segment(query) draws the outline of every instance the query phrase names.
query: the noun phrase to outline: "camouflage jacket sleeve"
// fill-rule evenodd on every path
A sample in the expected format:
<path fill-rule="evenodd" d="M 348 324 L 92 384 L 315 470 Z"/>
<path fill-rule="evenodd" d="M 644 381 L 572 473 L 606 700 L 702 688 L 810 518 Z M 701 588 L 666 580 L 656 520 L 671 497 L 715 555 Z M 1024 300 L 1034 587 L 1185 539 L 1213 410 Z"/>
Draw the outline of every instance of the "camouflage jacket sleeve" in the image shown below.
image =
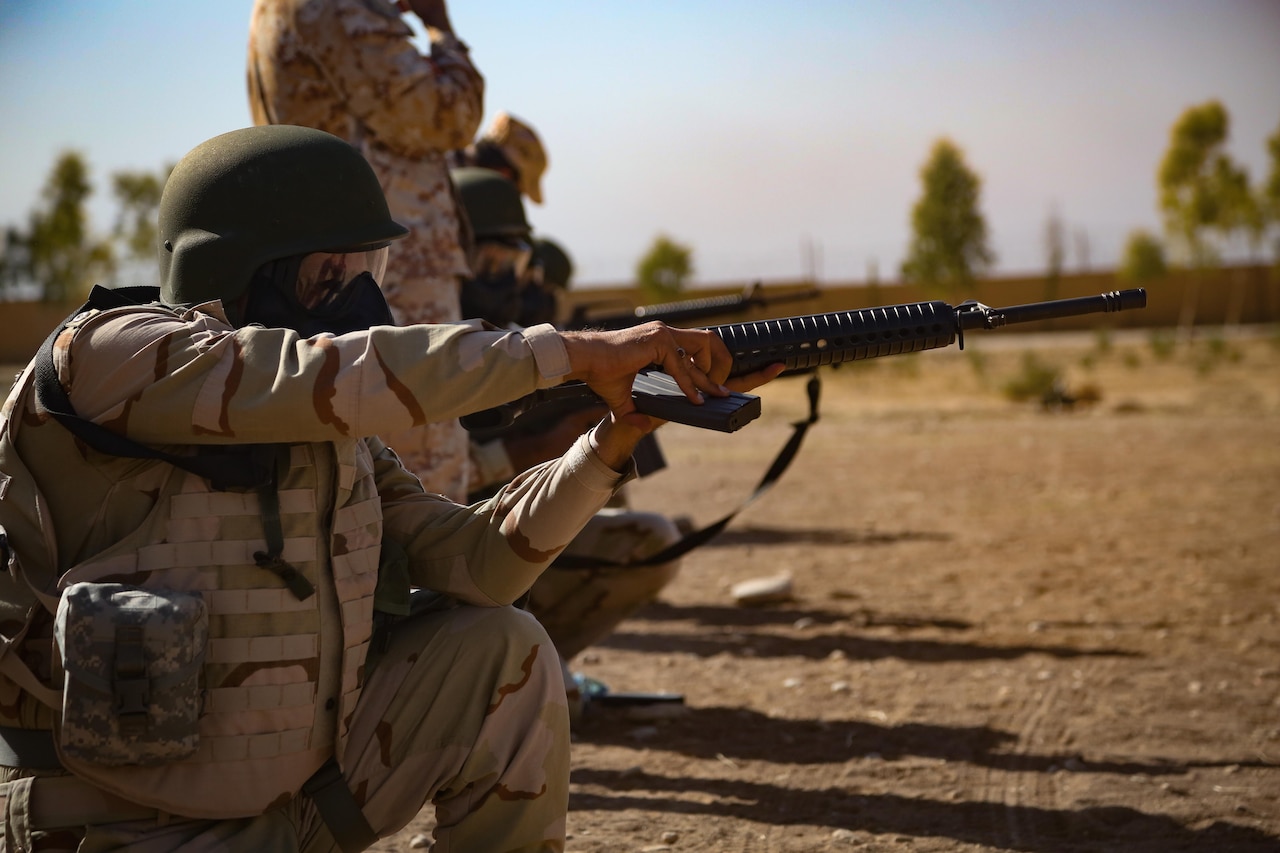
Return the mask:
<path fill-rule="evenodd" d="M 375 434 L 493 406 L 556 382 L 570 370 L 562 339 L 549 325 L 516 332 L 494 330 L 480 321 L 432 326 L 376 327 L 366 332 L 303 339 L 290 330 L 227 326 L 217 302 L 181 312 L 156 306 L 85 313 L 71 323 L 55 343 L 55 367 L 77 413 L 143 443 L 180 447 L 206 443 L 321 442 L 364 437 L 373 453 L 386 533 L 408 553 L 411 582 L 481 605 L 507 604 L 521 595 L 626 478 L 602 463 L 584 438 L 568 454 L 522 474 L 491 500 L 467 507 L 427 493 Z"/>
<path fill-rule="evenodd" d="M 440 496 L 425 493 L 416 479 L 388 452 L 375 455 L 376 474 L 383 499 L 384 535 L 397 541 L 409 555 L 410 580 L 414 585 L 443 592 L 470 603 L 485 606 L 509 604 L 523 594 L 631 474 L 622 475 L 605 466 L 590 448 L 588 436 L 582 436 L 563 457 L 538 465 L 516 476 L 494 498 L 469 506 L 456 505 Z"/>
<path fill-rule="evenodd" d="M 382 145 L 405 156 L 416 157 L 428 152 L 458 149 L 470 143 L 482 120 L 484 80 L 472 64 L 466 47 L 451 34 L 430 29 L 431 55 L 423 56 L 411 41 L 412 31 L 388 1 L 338 0 L 330 3 L 310 3 L 298 11 L 296 51 L 319 67 L 343 104 Z"/>
<path fill-rule="evenodd" d="M 160 307 L 90 312 L 68 326 L 57 342 L 54 364 L 77 412 L 135 440 L 160 445 L 331 441 L 397 431 L 495 406 L 556 383 L 570 370 L 560 336 L 548 325 L 520 332 L 497 331 L 479 321 L 429 326 L 383 327 L 336 337 L 301 338 L 292 330 L 227 326 L 217 302 L 180 312 Z"/>

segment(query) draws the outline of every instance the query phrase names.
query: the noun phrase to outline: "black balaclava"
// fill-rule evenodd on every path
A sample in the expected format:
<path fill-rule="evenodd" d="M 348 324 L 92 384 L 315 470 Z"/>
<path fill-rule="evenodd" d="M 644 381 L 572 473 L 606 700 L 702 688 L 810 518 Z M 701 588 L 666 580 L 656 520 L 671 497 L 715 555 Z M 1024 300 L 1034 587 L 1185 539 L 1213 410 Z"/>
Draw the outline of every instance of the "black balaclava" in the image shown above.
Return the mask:
<path fill-rule="evenodd" d="M 305 254 L 269 262 L 257 270 L 251 283 L 242 318 L 229 318 L 237 325 L 257 324 L 267 327 L 293 329 L 306 338 L 325 332 L 337 335 L 364 330 L 376 325 L 395 325 L 390 309 L 382 292 L 372 274 L 363 272 L 344 284 L 334 281 L 329 291 L 331 296 L 322 303 L 307 308 L 299 301 L 296 291 L 298 275 Z"/>

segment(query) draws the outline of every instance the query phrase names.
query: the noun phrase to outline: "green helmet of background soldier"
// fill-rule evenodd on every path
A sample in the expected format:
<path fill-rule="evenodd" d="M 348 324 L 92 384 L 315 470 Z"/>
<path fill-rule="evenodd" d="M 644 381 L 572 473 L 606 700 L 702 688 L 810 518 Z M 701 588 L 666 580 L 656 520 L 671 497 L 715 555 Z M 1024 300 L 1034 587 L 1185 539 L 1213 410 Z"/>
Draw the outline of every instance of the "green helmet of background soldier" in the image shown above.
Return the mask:
<path fill-rule="evenodd" d="M 165 185 L 159 209 L 159 255 L 162 300 L 168 304 L 197 304 L 215 299 L 231 302 L 244 293 L 257 269 L 272 261 L 313 252 L 361 251 L 383 246 L 409 232 L 392 220 L 378 178 L 360 153 L 344 140 L 316 129 L 282 125 L 244 128 L 212 138 L 193 149 L 174 168 Z"/>
<path fill-rule="evenodd" d="M 531 229 L 526 218 L 520 193 L 515 184 L 494 170 L 477 167 L 462 167 L 450 172 L 476 240 L 509 238 L 528 239 Z"/>
<path fill-rule="evenodd" d="M 522 291 L 522 305 L 516 324 L 526 327 L 543 323 L 556 323 L 560 313 L 560 294 L 567 289 L 573 273 L 573 265 L 566 251 L 558 244 L 548 238 L 534 238 L 531 281 Z"/>
<path fill-rule="evenodd" d="M 564 249 L 558 243 L 548 238 L 540 237 L 533 240 L 533 263 L 542 268 L 542 282 L 567 290 L 574 271 L 572 260 Z"/>
<path fill-rule="evenodd" d="M 496 171 L 477 167 L 462 167 L 450 172 L 474 239 L 469 259 L 473 275 L 463 283 L 460 298 L 463 319 L 483 319 L 503 329 L 517 323 L 521 313 L 522 293 L 527 284 L 527 272 L 532 253 L 530 230 L 520 192 L 515 183 Z"/>

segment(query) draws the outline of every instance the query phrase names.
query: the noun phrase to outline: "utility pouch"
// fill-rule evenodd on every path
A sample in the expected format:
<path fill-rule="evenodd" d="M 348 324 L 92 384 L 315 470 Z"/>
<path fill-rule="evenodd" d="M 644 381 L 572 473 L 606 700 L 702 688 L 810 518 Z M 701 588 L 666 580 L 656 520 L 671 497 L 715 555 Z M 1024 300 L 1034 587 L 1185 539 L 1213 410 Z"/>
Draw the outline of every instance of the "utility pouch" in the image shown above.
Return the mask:
<path fill-rule="evenodd" d="M 62 755 L 101 765 L 157 765 L 190 757 L 196 752 L 199 740 L 198 723 L 202 703 L 200 678 L 208 636 L 208 611 L 199 592 L 146 589 L 118 584 L 81 582 L 69 586 L 63 593 L 55 617 L 55 669 L 61 666 L 64 688 L 58 747 Z"/>

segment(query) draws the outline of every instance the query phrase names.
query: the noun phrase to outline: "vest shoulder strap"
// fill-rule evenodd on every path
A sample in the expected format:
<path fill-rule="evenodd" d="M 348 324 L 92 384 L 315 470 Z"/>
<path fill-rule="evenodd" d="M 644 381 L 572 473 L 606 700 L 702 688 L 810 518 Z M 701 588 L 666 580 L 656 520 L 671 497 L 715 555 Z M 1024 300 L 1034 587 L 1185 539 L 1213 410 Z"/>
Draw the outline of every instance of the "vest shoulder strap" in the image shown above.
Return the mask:
<path fill-rule="evenodd" d="M 111 456 L 161 460 L 206 479 L 217 490 L 260 487 L 270 480 L 274 472 L 268 461 L 273 455 L 256 452 L 257 446 L 245 446 L 210 455 L 179 456 L 137 442 L 78 415 L 58 378 L 53 358 L 53 350 L 56 340 L 74 319 L 88 310 L 102 310 L 159 303 L 159 287 L 107 288 L 95 285 L 87 302 L 65 319 L 46 339 L 37 354 L 34 375 L 36 395 L 40 406 L 91 448 Z"/>

